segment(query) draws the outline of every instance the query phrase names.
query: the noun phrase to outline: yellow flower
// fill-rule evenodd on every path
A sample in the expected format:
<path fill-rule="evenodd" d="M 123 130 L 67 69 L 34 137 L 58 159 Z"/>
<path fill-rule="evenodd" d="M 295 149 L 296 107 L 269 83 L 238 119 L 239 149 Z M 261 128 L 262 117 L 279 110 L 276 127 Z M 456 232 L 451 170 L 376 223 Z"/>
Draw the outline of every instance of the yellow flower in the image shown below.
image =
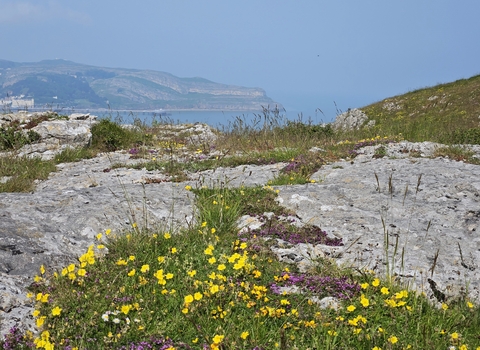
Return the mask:
<path fill-rule="evenodd" d="M 215 335 L 213 339 L 213 341 L 215 344 L 219 344 L 223 341 L 224 337 L 224 335 Z"/>
<path fill-rule="evenodd" d="M 135 275 L 136 270 L 134 269 L 132 269 L 129 273 L 128 271 L 128 276 L 131 277 Z"/>
<path fill-rule="evenodd" d="M 189 191 L 193 188 L 189 185 L 186 185 L 185 188 L 185 190 Z"/>
<path fill-rule="evenodd" d="M 379 286 L 380 282 L 381 281 L 377 278 L 375 278 L 372 282 L 372 286 L 377 287 Z"/>
<path fill-rule="evenodd" d="M 383 350 L 379 347 L 375 346 L 375 347 L 371 349 L 373 350 Z"/>
<path fill-rule="evenodd" d="M 474 306 L 474 304 L 469 301 L 468 303 L 467 301 L 467 307 L 469 308 L 473 308 Z"/>
<path fill-rule="evenodd" d="M 44 294 L 41 293 L 37 294 L 37 300 L 43 303 L 47 303 L 48 302 L 49 294 Z M 39 297 L 40 294 L 40 299 Z"/>
<path fill-rule="evenodd" d="M 116 263 L 116 265 L 122 266 L 123 265 L 127 265 L 127 261 L 123 259 L 119 259 Z M 62 273 L 63 275 L 63 270 Z"/>
<path fill-rule="evenodd" d="M 364 307 L 368 307 L 369 305 L 369 300 L 367 298 L 366 299 L 362 293 L 362 295 L 360 301 L 360 302 L 363 306 Z"/>
<path fill-rule="evenodd" d="M 110 235 L 111 231 L 111 229 L 107 229 L 105 232 L 105 233 L 107 236 Z"/>
<path fill-rule="evenodd" d="M 394 344 L 398 342 L 398 338 L 395 336 L 393 335 L 389 337 L 388 340 L 391 344 Z"/>
<path fill-rule="evenodd" d="M 456 332 L 455 332 L 451 334 L 451 339 L 454 340 L 458 340 L 459 338 L 459 334 Z"/>
<path fill-rule="evenodd" d="M 448 309 L 448 305 L 444 303 L 442 303 L 442 306 L 441 306 L 444 311 Z"/>
<path fill-rule="evenodd" d="M 219 264 L 221 265 L 218 265 L 217 269 L 220 271 L 227 269 L 225 268 L 227 267 L 223 264 Z"/>
<path fill-rule="evenodd" d="M 215 228 L 211 228 L 211 232 L 213 235 L 216 231 L 216 229 Z"/>
<path fill-rule="evenodd" d="M 41 327 L 44 323 L 46 318 L 46 316 L 42 316 L 36 320 L 36 325 L 37 327 Z"/>
<path fill-rule="evenodd" d="M 184 298 L 184 302 L 185 304 L 189 304 L 193 302 L 194 298 L 193 296 L 189 294 L 190 295 L 185 296 Z"/>
<path fill-rule="evenodd" d="M 192 340 L 193 345 L 194 343 L 195 345 L 198 341 L 198 337 Z"/>
<path fill-rule="evenodd" d="M 123 305 L 121 308 L 121 312 L 125 314 L 126 315 L 128 314 L 132 307 L 131 305 Z"/>
<path fill-rule="evenodd" d="M 214 257 L 212 257 L 208 259 L 208 261 L 210 264 L 214 264 L 216 262 L 216 258 Z"/>
<path fill-rule="evenodd" d="M 196 270 L 193 270 L 186 273 L 191 277 L 194 277 L 196 274 Z"/>
<path fill-rule="evenodd" d="M 353 305 L 351 305 L 347 307 L 347 311 L 350 312 L 352 312 L 357 308 Z"/>
<path fill-rule="evenodd" d="M 388 295 L 389 293 L 389 289 L 385 287 L 382 287 L 381 289 L 381 293 L 385 295 Z"/>
<path fill-rule="evenodd" d="M 98 233 L 96 236 L 97 240 L 101 240 L 102 236 L 103 237 L 102 233 Z"/>
<path fill-rule="evenodd" d="M 204 250 L 204 254 L 207 255 L 213 255 L 213 253 L 214 247 L 211 245 L 210 245 Z"/>
<path fill-rule="evenodd" d="M 369 285 L 368 283 L 364 283 L 362 284 L 361 285 L 362 290 L 363 289 L 367 289 Z"/>
<path fill-rule="evenodd" d="M 42 281 L 42 277 L 41 277 L 37 275 L 34 277 L 34 281 L 37 282 L 37 283 Z"/>
<path fill-rule="evenodd" d="M 144 264 L 143 266 L 142 264 L 141 271 L 143 273 L 145 273 L 149 271 L 149 266 L 148 264 Z"/>
<path fill-rule="evenodd" d="M 202 293 L 198 292 L 197 291 L 194 295 L 194 299 L 198 301 L 202 299 L 203 297 Z"/>
<path fill-rule="evenodd" d="M 78 275 L 83 277 L 84 276 L 86 275 L 86 270 L 82 268 L 78 270 L 77 273 Z"/>
<path fill-rule="evenodd" d="M 243 332 L 242 332 L 240 337 L 245 340 L 249 335 L 249 332 L 247 331 Z"/>
<path fill-rule="evenodd" d="M 157 259 L 159 263 L 161 263 L 165 262 L 165 257 L 163 256 L 159 256 Z"/>
<path fill-rule="evenodd" d="M 174 254 L 177 252 L 177 248 L 173 247 L 171 249 L 171 253 Z"/>
<path fill-rule="evenodd" d="M 171 279 L 175 276 L 171 273 L 167 273 L 165 277 L 167 279 Z"/>
<path fill-rule="evenodd" d="M 333 330 L 328 330 L 328 332 L 327 333 L 332 336 L 337 336 L 338 334 L 339 333 Z"/>
<path fill-rule="evenodd" d="M 202 222 L 201 227 L 206 227 L 207 226 L 207 222 L 205 221 L 206 222 Z"/>
<path fill-rule="evenodd" d="M 55 316 L 59 316 L 62 310 L 60 307 L 56 306 L 56 307 L 52 309 L 52 315 Z"/>
<path fill-rule="evenodd" d="M 45 269 L 43 263 L 40 267 L 40 271 L 42 275 L 45 274 Z"/>
<path fill-rule="evenodd" d="M 164 235 L 165 240 L 166 239 L 170 239 L 171 237 L 170 233 L 166 232 Z"/>
<path fill-rule="evenodd" d="M 189 312 L 188 309 L 189 308 L 183 308 L 182 311 L 183 314 L 187 314 Z"/>
<path fill-rule="evenodd" d="M 133 255 L 131 255 L 131 257 L 130 255 L 128 259 L 131 261 L 135 261 L 136 257 Z"/>
<path fill-rule="evenodd" d="M 75 265 L 74 264 L 70 264 L 67 268 L 67 271 L 70 272 L 74 272 L 75 268 Z"/>

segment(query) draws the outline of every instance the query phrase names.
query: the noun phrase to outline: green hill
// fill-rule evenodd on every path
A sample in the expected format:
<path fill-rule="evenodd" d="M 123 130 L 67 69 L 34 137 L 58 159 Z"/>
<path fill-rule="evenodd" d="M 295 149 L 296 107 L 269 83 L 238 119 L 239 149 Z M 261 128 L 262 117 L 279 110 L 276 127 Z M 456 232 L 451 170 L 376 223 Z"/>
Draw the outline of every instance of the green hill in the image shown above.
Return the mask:
<path fill-rule="evenodd" d="M 388 98 L 360 109 L 368 116 L 370 120 L 375 120 L 375 125 L 367 134 L 388 135 L 397 135 L 401 132 L 405 139 L 412 141 L 430 140 L 439 142 L 480 143 L 480 74 L 470 78 L 426 88 L 420 89 L 401 95 Z"/>

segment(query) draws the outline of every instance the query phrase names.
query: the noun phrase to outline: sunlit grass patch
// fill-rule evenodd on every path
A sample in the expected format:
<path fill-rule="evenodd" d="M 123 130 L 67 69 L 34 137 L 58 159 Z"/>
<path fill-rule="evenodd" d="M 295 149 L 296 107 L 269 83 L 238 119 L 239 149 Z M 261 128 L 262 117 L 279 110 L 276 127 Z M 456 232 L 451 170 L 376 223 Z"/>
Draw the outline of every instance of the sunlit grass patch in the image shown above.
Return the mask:
<path fill-rule="evenodd" d="M 457 145 L 451 146 L 443 147 L 436 149 L 433 156 L 436 157 L 447 157 L 453 160 L 466 162 L 474 164 L 480 164 L 480 159 L 474 157 L 475 153 L 472 151 L 464 147 Z"/>
<path fill-rule="evenodd" d="M 10 156 L 0 156 L 0 177 L 6 177 L 6 181 L 0 182 L 0 192 L 28 192 L 34 190 L 34 179 L 47 179 L 50 172 L 55 171 L 56 167 L 54 163 L 50 161 L 44 161 L 39 158 L 20 157 Z"/>

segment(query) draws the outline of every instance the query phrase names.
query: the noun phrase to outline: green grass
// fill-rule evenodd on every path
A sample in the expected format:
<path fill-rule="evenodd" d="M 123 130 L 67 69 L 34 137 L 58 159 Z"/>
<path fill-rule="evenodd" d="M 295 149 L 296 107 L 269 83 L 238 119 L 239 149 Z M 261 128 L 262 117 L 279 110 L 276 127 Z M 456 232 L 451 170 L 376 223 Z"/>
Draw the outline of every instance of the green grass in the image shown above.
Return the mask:
<path fill-rule="evenodd" d="M 36 347 L 48 349 L 55 342 L 55 349 L 118 349 L 147 342 L 161 349 L 443 349 L 453 346 L 458 349 L 480 349 L 480 311 L 468 300 L 456 300 L 437 308 L 424 295 L 413 292 L 393 279 L 383 279 L 367 271 L 356 271 L 327 258 L 316 260 L 307 273 L 300 273 L 295 266 L 279 262 L 268 247 L 276 237 L 288 242 L 315 243 L 323 234 L 313 227 L 297 228 L 284 222 L 288 212 L 276 203 L 274 185 L 304 184 L 312 182 L 311 175 L 326 162 L 354 158 L 359 147 L 399 141 L 436 141 L 452 145 L 465 142 L 479 143 L 477 97 L 480 81 L 478 77 L 415 91 L 361 108 L 376 123 L 375 127 L 354 132 L 335 131 L 329 126 L 314 125 L 300 118 L 294 122 L 284 120 L 279 110 L 265 111 L 256 116 L 253 127 L 240 117 L 219 133 L 216 143 L 188 143 L 189 135 L 162 123 L 148 126 L 137 123 L 134 129 L 124 129 L 111 120 L 101 121 L 92 131 L 94 136 L 91 147 L 79 150 L 66 150 L 51 161 L 14 157 L 0 158 L 0 177 L 11 177 L 0 185 L 0 192 L 33 191 L 35 179 L 46 179 L 57 163 L 93 157 L 99 152 L 123 149 L 140 162 L 132 167 L 160 170 L 170 175 L 172 181 L 183 181 L 190 172 L 249 164 L 286 163 L 279 175 L 263 188 L 186 188 L 196 200 L 196 222 L 177 232 L 176 228 L 145 232 L 135 225 L 127 232 L 112 232 L 107 228 L 97 236 L 98 241 L 77 262 L 59 271 L 44 271 L 43 266 L 31 287 L 31 297 L 36 306 L 35 317 L 39 334 L 34 335 L 17 330 L 9 338 L 15 345 L 14 349 L 28 349 L 36 337 Z M 473 153 L 460 146 L 450 146 L 437 150 L 436 156 L 479 164 Z M 246 213 L 265 221 L 265 228 L 238 234 L 237 219 Z M 319 297 L 343 295 L 336 309 L 321 310 L 314 300 Z M 278 293 L 296 287 L 303 293 Z M 375 156 L 384 157 L 385 149 L 379 148 Z M 268 220 L 262 215 L 266 212 L 275 213 Z M 0 349 L 7 348 L 5 341 L 0 341 Z M 315 146 L 318 152 L 309 152 Z"/>

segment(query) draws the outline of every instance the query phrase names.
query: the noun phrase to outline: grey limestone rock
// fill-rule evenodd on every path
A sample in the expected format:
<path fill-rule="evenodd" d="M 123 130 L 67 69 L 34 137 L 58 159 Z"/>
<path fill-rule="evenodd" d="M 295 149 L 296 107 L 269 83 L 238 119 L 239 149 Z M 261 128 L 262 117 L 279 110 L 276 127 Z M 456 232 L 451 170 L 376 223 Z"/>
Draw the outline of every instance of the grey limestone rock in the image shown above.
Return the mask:
<path fill-rule="evenodd" d="M 349 109 L 348 111 L 338 115 L 332 125 L 333 129 L 353 130 L 357 130 L 364 126 L 366 122 L 367 124 L 366 126 L 370 127 L 375 125 L 375 120 L 368 121 L 368 116 L 364 112 L 359 109 L 353 108 L 355 109 Z"/>
<path fill-rule="evenodd" d="M 350 264 L 360 268 L 372 269 L 381 274 L 391 273 L 415 289 L 428 292 L 434 298 L 433 291 L 429 286 L 428 278 L 435 281 L 438 288 L 450 299 L 467 295 L 470 299 L 480 301 L 480 237 L 478 231 L 480 215 L 480 166 L 442 159 L 411 158 L 407 159 L 373 159 L 369 160 L 333 163 L 319 170 L 312 178 L 322 180 L 315 184 L 280 187 L 279 201 L 288 208 L 295 210 L 302 221 L 319 226 L 327 232 L 343 239 L 345 246 L 337 258 L 338 264 Z M 388 246 L 388 257 L 385 250 Z"/>

